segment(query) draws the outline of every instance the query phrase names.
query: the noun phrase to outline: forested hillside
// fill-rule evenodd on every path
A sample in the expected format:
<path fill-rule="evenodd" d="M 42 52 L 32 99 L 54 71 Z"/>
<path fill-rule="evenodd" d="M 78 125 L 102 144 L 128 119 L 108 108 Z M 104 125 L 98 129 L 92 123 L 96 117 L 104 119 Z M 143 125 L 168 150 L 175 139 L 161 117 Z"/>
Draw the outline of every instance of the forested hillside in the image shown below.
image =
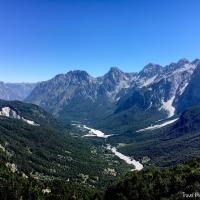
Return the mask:
<path fill-rule="evenodd" d="M 104 148 L 104 140 L 98 140 L 94 138 L 90 140 L 82 137 L 83 133 L 74 127 L 66 127 L 57 121 L 50 115 L 37 106 L 14 101 L 15 102 L 0 101 L 0 153 L 1 167 L 6 173 L 5 168 L 9 169 L 10 171 L 23 177 L 28 180 L 48 181 L 51 186 L 51 181 L 62 180 L 71 183 L 79 183 L 86 187 L 91 188 L 96 187 L 103 188 L 111 182 L 131 168 L 122 161 L 118 159 Z"/>
<path fill-rule="evenodd" d="M 199 148 L 200 142 L 200 106 L 199 105 L 189 108 L 182 113 L 178 119 L 177 117 L 173 123 L 162 127 L 162 124 L 169 120 L 158 122 L 154 124 L 161 124 L 161 126 L 154 129 L 154 125 L 150 126 L 146 129 L 141 129 L 141 131 L 134 132 L 129 132 L 108 139 L 108 142 L 118 147 L 119 151 L 126 155 L 133 156 L 138 159 L 142 159 L 148 161 L 145 165 L 166 167 L 174 165 L 178 163 L 190 160 L 194 158 L 199 158 L 200 152 Z"/>
<path fill-rule="evenodd" d="M 138 172 L 130 173 L 125 177 L 117 183 L 112 186 L 108 188 L 105 194 L 105 200 L 161 200 L 159 199 L 168 200 L 179 200 L 189 198 L 188 195 L 190 195 L 190 199 L 196 199 L 195 196 L 196 194 L 198 197 L 200 190 L 200 160 L 194 160 L 184 164 L 180 164 L 173 168 L 161 169 L 151 168 Z"/>
<path fill-rule="evenodd" d="M 110 186 L 105 190 L 99 190 L 92 187 L 85 186 L 77 183 L 64 181 L 65 180 L 53 180 L 51 181 L 39 180 L 31 178 L 26 178 L 18 173 L 12 173 L 7 167 L 3 166 L 2 161 L 0 163 L 0 175 L 1 179 L 0 186 L 0 195 L 2 200 L 11 200 L 9 199 L 18 200 L 49 200 L 53 199 L 58 200 L 62 199 L 69 200 L 154 200 L 158 199 L 175 200 L 180 200 L 189 195 L 193 195 L 193 197 L 200 192 L 200 160 L 194 160 L 187 163 L 178 165 L 172 168 L 161 169 L 153 168 L 146 169 L 140 172 L 130 172 L 124 177 L 120 179 Z M 191 196 L 190 199 L 196 199 Z"/>

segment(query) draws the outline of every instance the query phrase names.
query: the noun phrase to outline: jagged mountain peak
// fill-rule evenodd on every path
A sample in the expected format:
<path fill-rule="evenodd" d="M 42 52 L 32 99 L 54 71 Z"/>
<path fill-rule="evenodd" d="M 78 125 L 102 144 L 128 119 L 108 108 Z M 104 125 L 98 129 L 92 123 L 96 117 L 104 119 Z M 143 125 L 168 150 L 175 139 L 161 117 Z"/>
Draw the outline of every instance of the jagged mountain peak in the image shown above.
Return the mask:
<path fill-rule="evenodd" d="M 122 70 L 121 71 L 118 67 L 114 66 L 112 67 L 111 67 L 108 73 L 123 73 Z"/>
<path fill-rule="evenodd" d="M 65 78 L 65 74 L 60 74 L 56 75 L 53 79 L 64 79 Z"/>
<path fill-rule="evenodd" d="M 159 64 L 150 63 L 146 65 L 145 65 L 142 71 L 151 70 L 158 70 L 162 69 L 162 66 L 158 65 Z"/>
<path fill-rule="evenodd" d="M 190 63 L 188 59 L 184 58 L 180 59 L 177 63 L 179 65 L 189 64 Z"/>
<path fill-rule="evenodd" d="M 183 69 L 187 70 L 194 67 L 195 65 L 196 67 L 196 63 L 191 63 L 186 59 L 182 58 L 184 59 L 180 59 L 177 63 L 172 62 L 171 64 L 165 66 L 164 69 L 165 73 L 172 73 L 178 70 L 178 71 L 181 70 L 185 70 Z"/>
<path fill-rule="evenodd" d="M 141 74 L 150 74 L 148 73 L 154 74 L 158 73 L 162 71 L 163 67 L 157 64 L 150 63 L 146 65 L 140 73 Z"/>
<path fill-rule="evenodd" d="M 117 77 L 115 78 L 120 77 L 121 77 L 125 75 L 125 73 L 117 67 L 111 67 L 109 71 L 107 71 L 109 72 L 105 74 L 104 77 Z"/>
<path fill-rule="evenodd" d="M 86 71 L 82 70 L 72 70 L 68 72 L 67 73 L 67 74 L 74 75 L 85 75 L 89 76 L 89 75 Z"/>
<path fill-rule="evenodd" d="M 192 64 L 196 65 L 200 64 L 200 59 L 194 59 L 196 60 L 192 61 Z"/>
<path fill-rule="evenodd" d="M 162 74 L 163 68 L 163 67 L 157 64 L 150 63 L 144 67 L 142 71 L 139 72 L 139 79 L 148 79 L 156 76 L 160 74 L 161 72 Z"/>
<path fill-rule="evenodd" d="M 72 70 L 74 71 L 70 71 L 65 75 L 67 76 L 71 76 L 76 77 L 80 76 L 81 77 L 90 77 L 90 76 L 86 71 L 82 70 Z"/>
<path fill-rule="evenodd" d="M 167 72 L 168 71 L 178 70 L 177 69 L 183 68 L 187 65 L 188 65 L 192 64 L 185 58 L 183 58 L 177 61 L 178 62 L 173 62 L 168 65 L 164 66 L 164 70 Z"/>
<path fill-rule="evenodd" d="M 69 71 L 66 75 L 65 73 L 65 78 L 69 80 L 73 80 L 84 81 L 90 81 L 88 82 L 92 81 L 95 81 L 95 78 L 94 78 L 87 73 L 86 71 L 82 70 L 72 70 L 74 71 Z"/>
<path fill-rule="evenodd" d="M 55 77 L 50 80 L 54 82 L 56 81 L 57 82 L 65 82 L 71 80 L 80 80 L 78 81 L 90 80 L 95 79 L 89 75 L 86 71 L 80 70 L 74 70 L 72 71 L 72 70 L 70 71 L 65 74 L 59 74 L 55 76 Z M 47 82 L 46 80 L 45 82 Z"/>
<path fill-rule="evenodd" d="M 122 71 L 117 67 L 111 67 L 109 71 L 103 76 L 103 80 L 105 81 L 108 80 L 114 83 L 120 82 L 120 81 L 128 79 L 127 78 L 127 74 Z"/>

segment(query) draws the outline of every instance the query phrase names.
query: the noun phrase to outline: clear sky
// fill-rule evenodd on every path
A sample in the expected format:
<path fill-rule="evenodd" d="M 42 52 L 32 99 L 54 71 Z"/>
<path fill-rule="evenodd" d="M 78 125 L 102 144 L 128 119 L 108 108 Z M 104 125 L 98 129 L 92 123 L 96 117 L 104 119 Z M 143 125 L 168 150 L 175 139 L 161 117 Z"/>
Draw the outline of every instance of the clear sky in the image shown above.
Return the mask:
<path fill-rule="evenodd" d="M 94 0 L 0 0 L 0 80 L 12 82 L 32 82 L 46 80 L 60 73 L 65 73 L 70 70 L 79 69 L 85 70 L 93 76 L 101 75 L 107 72 L 111 66 L 117 66 L 124 71 L 130 72 L 139 71 L 145 65 L 150 62 L 165 65 L 183 58 L 193 59 L 200 58 L 200 0 Z"/>

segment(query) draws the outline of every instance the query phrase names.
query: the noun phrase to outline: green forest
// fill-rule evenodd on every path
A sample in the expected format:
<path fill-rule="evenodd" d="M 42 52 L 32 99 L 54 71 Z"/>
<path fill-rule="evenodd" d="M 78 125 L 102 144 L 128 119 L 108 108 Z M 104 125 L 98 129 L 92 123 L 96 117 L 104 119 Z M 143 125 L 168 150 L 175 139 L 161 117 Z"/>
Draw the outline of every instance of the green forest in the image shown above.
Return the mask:
<path fill-rule="evenodd" d="M 91 187 L 76 183 L 56 180 L 57 181 L 41 181 L 31 178 L 25 178 L 21 175 L 17 173 L 11 173 L 5 166 L 4 168 L 1 161 L 0 175 L 1 179 L 0 186 L 0 195 L 2 200 L 11 200 L 9 199 L 18 200 L 49 200 L 53 199 L 73 200 L 141 200 L 157 200 L 161 199 L 166 200 L 176 200 L 183 199 L 184 195 L 197 195 L 200 190 L 200 160 L 196 159 L 183 164 L 180 164 L 172 168 L 160 169 L 156 168 L 146 169 L 139 172 L 132 172 L 128 173 L 123 177 L 116 181 L 106 189 L 102 189 Z"/>

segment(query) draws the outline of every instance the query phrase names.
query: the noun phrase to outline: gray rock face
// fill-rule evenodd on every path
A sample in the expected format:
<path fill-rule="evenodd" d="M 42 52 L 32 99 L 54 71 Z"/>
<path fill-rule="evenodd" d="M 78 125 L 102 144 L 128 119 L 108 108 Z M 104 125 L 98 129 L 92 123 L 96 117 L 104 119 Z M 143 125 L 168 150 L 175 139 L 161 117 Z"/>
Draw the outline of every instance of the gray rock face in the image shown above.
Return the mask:
<path fill-rule="evenodd" d="M 199 63 L 196 68 L 194 72 L 191 77 L 191 79 L 187 86 L 187 87 L 183 93 L 178 99 L 177 104 L 177 111 L 180 112 L 188 108 L 189 107 L 200 104 L 200 83 L 199 85 L 200 77 L 200 63 Z"/>
<path fill-rule="evenodd" d="M 54 78 L 48 81 L 43 82 L 38 85 L 32 92 L 26 100 L 29 102 L 35 103 L 35 104 L 39 105 L 47 110 L 52 112 L 55 114 L 61 110 L 64 106 L 70 105 L 70 103 L 76 103 L 74 102 L 80 103 L 85 100 L 89 101 L 93 101 L 96 97 L 96 92 L 98 84 L 96 80 L 84 71 L 78 71 L 71 71 L 64 75 L 65 74 L 58 75 Z"/>
<path fill-rule="evenodd" d="M 42 82 L 33 90 L 26 100 L 27 101 L 39 105 L 59 117 L 64 118 L 67 116 L 67 121 L 74 120 L 85 120 L 89 122 L 95 119 L 101 119 L 132 108 L 135 107 L 141 108 L 144 112 L 149 112 L 153 110 L 162 113 L 167 117 L 171 117 L 182 110 L 181 108 L 177 110 L 182 98 L 186 98 L 186 94 L 190 87 L 198 88 L 197 84 L 195 84 L 199 78 L 194 72 L 200 62 L 198 59 L 192 62 L 182 58 L 179 62 L 168 65 L 164 67 L 151 63 L 144 67 L 142 71 L 138 73 L 125 73 L 115 67 L 111 68 L 109 72 L 103 76 L 95 78 L 89 75 L 87 72 L 78 70 L 59 75 L 48 81 Z M 195 100 L 193 102 L 197 103 L 200 102 L 193 94 Z"/>

